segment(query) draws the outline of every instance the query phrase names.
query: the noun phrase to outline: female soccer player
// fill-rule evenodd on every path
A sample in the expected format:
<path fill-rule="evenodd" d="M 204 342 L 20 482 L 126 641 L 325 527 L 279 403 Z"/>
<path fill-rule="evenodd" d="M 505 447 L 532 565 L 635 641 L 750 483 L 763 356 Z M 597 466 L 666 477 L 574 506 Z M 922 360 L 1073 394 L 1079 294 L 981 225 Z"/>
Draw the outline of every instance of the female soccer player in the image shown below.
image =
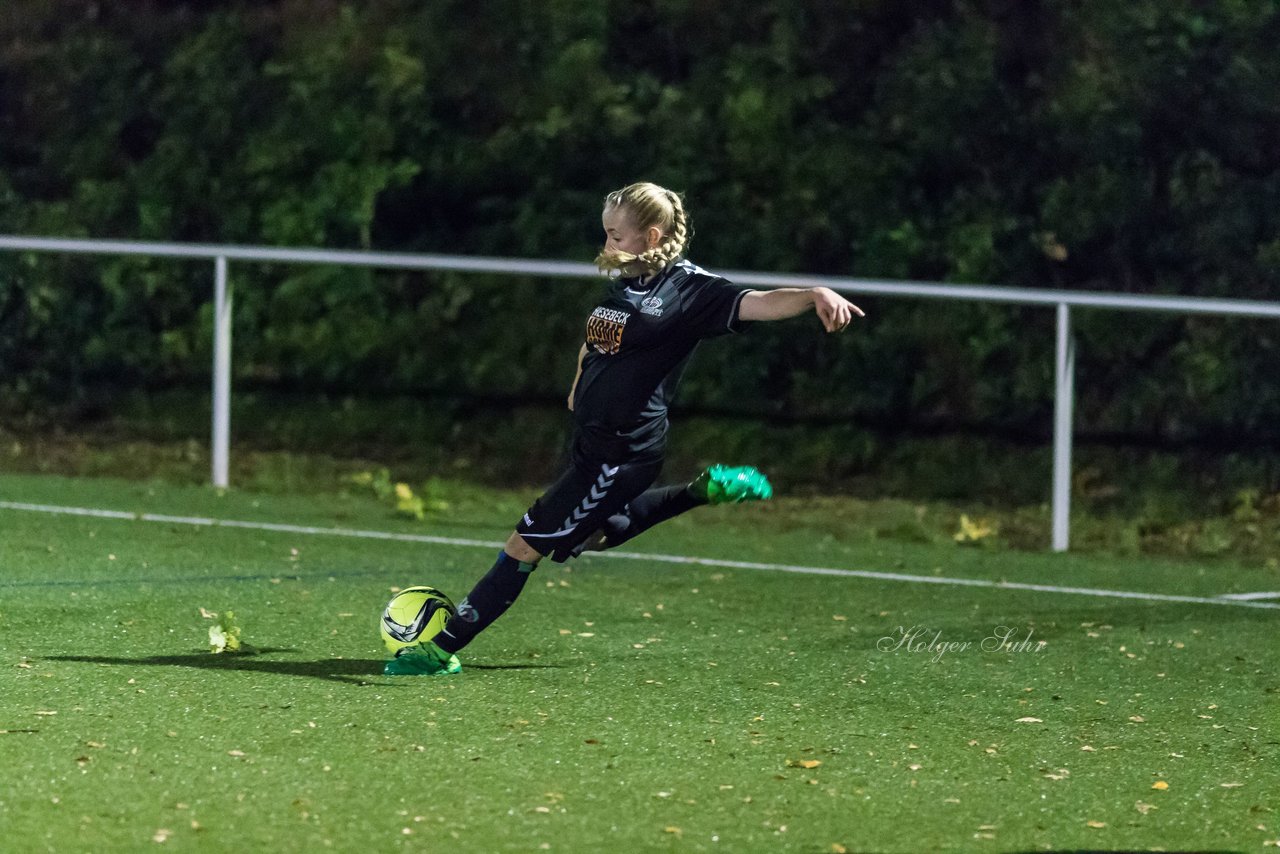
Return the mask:
<path fill-rule="evenodd" d="M 702 504 L 767 499 L 773 492 L 766 478 L 752 467 L 712 466 L 687 485 L 649 490 L 661 468 L 668 427 L 667 410 L 688 359 L 700 340 L 742 330 L 744 323 L 786 319 L 814 309 L 826 332 L 842 332 L 862 310 L 828 288 L 746 291 L 682 258 L 691 231 L 680 195 L 651 183 L 635 183 L 607 195 L 601 216 L 607 243 L 595 261 L 602 271 L 614 274 L 601 301 L 588 318 L 576 376 L 568 400 L 574 423 L 570 468 L 525 513 L 492 567 L 459 604 L 456 615 L 434 638 L 402 651 L 386 665 L 386 674 L 450 674 L 462 670 L 456 654 L 511 606 L 543 556 L 560 563 L 584 551 L 614 547 L 658 523 Z"/>

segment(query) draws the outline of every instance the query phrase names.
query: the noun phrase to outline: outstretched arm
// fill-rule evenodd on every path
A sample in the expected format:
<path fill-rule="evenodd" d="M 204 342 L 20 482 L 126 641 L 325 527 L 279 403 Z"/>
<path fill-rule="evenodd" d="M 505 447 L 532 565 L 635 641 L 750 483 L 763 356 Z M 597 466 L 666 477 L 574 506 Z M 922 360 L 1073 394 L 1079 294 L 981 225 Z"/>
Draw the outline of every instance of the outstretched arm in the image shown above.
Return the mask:
<path fill-rule="evenodd" d="M 767 291 L 750 291 L 743 296 L 739 308 L 739 319 L 746 321 L 768 321 L 785 319 L 799 315 L 813 307 L 827 332 L 843 331 L 850 323 L 854 315 L 865 316 L 862 310 L 829 288 L 819 287 L 815 288 L 783 288 Z"/>
<path fill-rule="evenodd" d="M 572 411 L 574 408 L 574 399 L 577 385 L 582 375 L 582 364 L 587 352 L 587 347 L 584 343 L 581 348 L 578 356 L 577 369 L 567 400 L 568 409 Z"/>

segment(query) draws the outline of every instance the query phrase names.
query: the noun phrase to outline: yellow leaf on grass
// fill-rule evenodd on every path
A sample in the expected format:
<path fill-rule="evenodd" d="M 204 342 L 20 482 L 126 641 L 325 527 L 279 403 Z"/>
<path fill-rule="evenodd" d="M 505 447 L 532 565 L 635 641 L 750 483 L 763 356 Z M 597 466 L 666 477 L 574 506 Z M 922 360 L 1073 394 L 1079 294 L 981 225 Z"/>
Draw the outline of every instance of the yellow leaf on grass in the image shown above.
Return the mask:
<path fill-rule="evenodd" d="M 1104 828 L 1108 825 L 1104 822 L 1093 820 L 1088 820 L 1086 823 L 1087 827 L 1097 829 Z"/>
<path fill-rule="evenodd" d="M 1169 788 L 1169 784 L 1163 780 L 1159 780 L 1154 783 L 1151 788 L 1157 790 L 1166 790 Z"/>
<path fill-rule="evenodd" d="M 995 526 L 983 520 L 971 520 L 966 514 L 962 514 L 959 521 L 959 529 L 954 535 L 954 540 L 958 543 L 975 543 L 994 534 L 998 531 Z"/>
<path fill-rule="evenodd" d="M 786 764 L 789 767 L 797 767 L 807 769 L 812 769 L 818 767 L 823 763 L 819 760 L 811 760 L 788 760 Z"/>

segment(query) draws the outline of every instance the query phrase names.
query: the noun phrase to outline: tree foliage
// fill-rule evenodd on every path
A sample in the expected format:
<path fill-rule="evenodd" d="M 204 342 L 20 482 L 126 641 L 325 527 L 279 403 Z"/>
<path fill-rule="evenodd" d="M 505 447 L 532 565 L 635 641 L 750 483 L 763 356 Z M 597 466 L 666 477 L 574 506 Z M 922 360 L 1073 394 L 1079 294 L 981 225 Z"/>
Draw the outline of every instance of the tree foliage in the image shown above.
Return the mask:
<path fill-rule="evenodd" d="M 0 232 L 587 259 L 599 241 L 598 204 L 606 190 L 644 178 L 684 191 L 694 219 L 693 259 L 708 267 L 1277 300 L 1280 290 L 1280 7 L 1278 2 L 976 0 L 760 2 L 438 2 L 86 3 L 69 0 L 10 0 L 0 12 Z M 548 397 L 565 393 L 592 284 L 236 264 L 236 373 L 308 387 L 415 389 Z M 761 328 L 702 354 L 684 395 L 701 406 L 795 417 L 1044 430 L 1050 405 L 1052 316 L 1041 309 L 869 299 L 870 319 L 851 335 L 829 340 L 801 321 Z M 104 377 L 139 383 L 201 379 L 209 371 L 210 270 L 205 265 L 126 258 L 64 258 L 0 253 L 0 388 L 22 400 L 80 400 Z M 1280 412 L 1275 324 L 1081 312 L 1080 412 L 1097 429 L 1155 437 L 1235 433 L 1274 435 Z"/>

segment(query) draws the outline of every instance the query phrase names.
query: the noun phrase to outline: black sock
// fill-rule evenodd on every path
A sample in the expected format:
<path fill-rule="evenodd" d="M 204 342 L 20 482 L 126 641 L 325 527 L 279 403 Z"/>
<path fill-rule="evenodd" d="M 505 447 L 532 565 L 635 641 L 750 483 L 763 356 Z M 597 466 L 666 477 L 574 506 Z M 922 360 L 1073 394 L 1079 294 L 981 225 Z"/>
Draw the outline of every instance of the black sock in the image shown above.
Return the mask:
<path fill-rule="evenodd" d="M 467 645 L 472 639 L 506 611 L 518 597 L 536 564 L 521 563 L 504 551 L 500 552 L 496 563 L 457 606 L 457 614 L 447 623 L 446 627 L 431 640 L 446 653 L 455 653 Z"/>
<path fill-rule="evenodd" d="M 654 526 L 705 503 L 690 493 L 687 487 L 682 485 L 650 489 L 631 501 L 623 512 L 610 517 L 602 529 L 606 537 L 605 548 L 611 548 L 621 544 Z"/>

